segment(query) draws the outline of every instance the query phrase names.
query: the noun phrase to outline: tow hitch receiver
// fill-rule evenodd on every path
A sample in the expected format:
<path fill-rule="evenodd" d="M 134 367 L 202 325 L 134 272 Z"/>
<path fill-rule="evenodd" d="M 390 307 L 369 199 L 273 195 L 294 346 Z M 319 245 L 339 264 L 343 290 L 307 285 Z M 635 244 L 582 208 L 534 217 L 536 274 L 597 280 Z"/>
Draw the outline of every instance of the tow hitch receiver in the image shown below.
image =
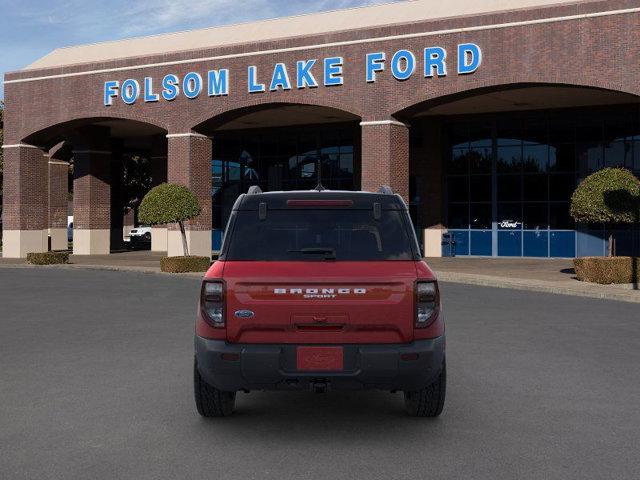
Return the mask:
<path fill-rule="evenodd" d="M 317 379 L 313 381 L 310 384 L 311 391 L 317 394 L 326 393 L 329 389 L 329 383 L 324 379 Z"/>

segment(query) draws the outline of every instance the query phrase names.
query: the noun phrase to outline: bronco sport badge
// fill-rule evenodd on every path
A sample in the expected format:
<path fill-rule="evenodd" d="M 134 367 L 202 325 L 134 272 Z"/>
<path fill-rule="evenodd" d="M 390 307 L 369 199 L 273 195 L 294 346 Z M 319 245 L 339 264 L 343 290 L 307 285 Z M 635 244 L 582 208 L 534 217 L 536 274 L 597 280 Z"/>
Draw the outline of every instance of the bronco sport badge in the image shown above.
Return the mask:
<path fill-rule="evenodd" d="M 364 288 L 307 288 L 306 289 L 300 288 L 274 288 L 273 293 L 277 295 L 283 295 L 287 294 L 292 295 L 300 295 L 307 299 L 319 299 L 326 298 L 330 299 L 338 297 L 340 295 L 349 295 L 353 294 L 358 295 L 364 295 L 368 291 Z"/>

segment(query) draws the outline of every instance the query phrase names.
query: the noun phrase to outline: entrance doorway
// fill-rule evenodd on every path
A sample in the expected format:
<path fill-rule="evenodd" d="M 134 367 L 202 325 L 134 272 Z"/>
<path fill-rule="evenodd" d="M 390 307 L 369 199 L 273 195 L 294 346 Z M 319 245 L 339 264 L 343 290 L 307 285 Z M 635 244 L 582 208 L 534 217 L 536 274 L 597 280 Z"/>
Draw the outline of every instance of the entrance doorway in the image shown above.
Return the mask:
<path fill-rule="evenodd" d="M 321 183 L 324 188 L 335 190 L 355 190 L 360 188 L 359 157 L 360 130 L 357 121 L 324 125 L 292 126 L 275 128 L 220 131 L 214 135 L 212 165 L 213 249 L 218 250 L 221 244 L 222 232 L 226 224 L 235 200 L 252 185 L 258 185 L 264 191 L 311 190 Z"/>

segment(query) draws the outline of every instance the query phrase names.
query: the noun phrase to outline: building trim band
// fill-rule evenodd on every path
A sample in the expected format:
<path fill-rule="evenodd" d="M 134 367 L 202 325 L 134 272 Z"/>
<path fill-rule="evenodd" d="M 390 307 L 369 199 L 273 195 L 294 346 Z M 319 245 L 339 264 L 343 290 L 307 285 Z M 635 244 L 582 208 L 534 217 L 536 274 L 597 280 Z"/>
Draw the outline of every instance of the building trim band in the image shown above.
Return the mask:
<path fill-rule="evenodd" d="M 168 134 L 167 133 L 166 138 L 170 139 L 171 138 L 192 137 L 206 139 L 210 139 L 211 137 L 202 134 L 191 132 L 187 133 L 182 133 Z M 164 157 L 156 157 L 159 158 L 166 158 L 166 156 L 162 156 Z"/>
<path fill-rule="evenodd" d="M 40 147 L 32 145 L 26 144 L 24 144 L 20 143 L 22 144 L 16 144 L 2 145 L 1 147 L 2 149 L 19 148 L 21 148 L 41 149 Z"/>
<path fill-rule="evenodd" d="M 382 120 L 378 121 L 364 121 L 360 122 L 359 126 L 369 126 L 388 125 L 392 125 L 405 127 L 409 127 L 410 126 L 406 124 L 396 120 Z"/>

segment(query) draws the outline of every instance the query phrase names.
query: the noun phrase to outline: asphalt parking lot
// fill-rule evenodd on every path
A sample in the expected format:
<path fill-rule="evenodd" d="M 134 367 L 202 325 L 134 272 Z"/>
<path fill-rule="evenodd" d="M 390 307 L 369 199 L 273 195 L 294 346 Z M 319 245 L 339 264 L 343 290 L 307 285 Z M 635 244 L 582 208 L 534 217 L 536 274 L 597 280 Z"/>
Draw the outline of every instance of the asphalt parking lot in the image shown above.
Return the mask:
<path fill-rule="evenodd" d="M 197 279 L 133 273 L 82 270 L 0 269 L 0 478 L 5 479 L 314 479 L 544 479 L 640 479 L 640 305 L 634 304 L 510 290 L 449 284 L 443 286 L 448 334 L 448 395 L 443 416 L 436 420 L 410 418 L 404 415 L 401 395 L 378 392 L 313 394 L 309 393 L 253 393 L 238 395 L 237 412 L 232 418 L 204 420 L 196 414 L 192 398 L 192 330 L 198 283 Z"/>

